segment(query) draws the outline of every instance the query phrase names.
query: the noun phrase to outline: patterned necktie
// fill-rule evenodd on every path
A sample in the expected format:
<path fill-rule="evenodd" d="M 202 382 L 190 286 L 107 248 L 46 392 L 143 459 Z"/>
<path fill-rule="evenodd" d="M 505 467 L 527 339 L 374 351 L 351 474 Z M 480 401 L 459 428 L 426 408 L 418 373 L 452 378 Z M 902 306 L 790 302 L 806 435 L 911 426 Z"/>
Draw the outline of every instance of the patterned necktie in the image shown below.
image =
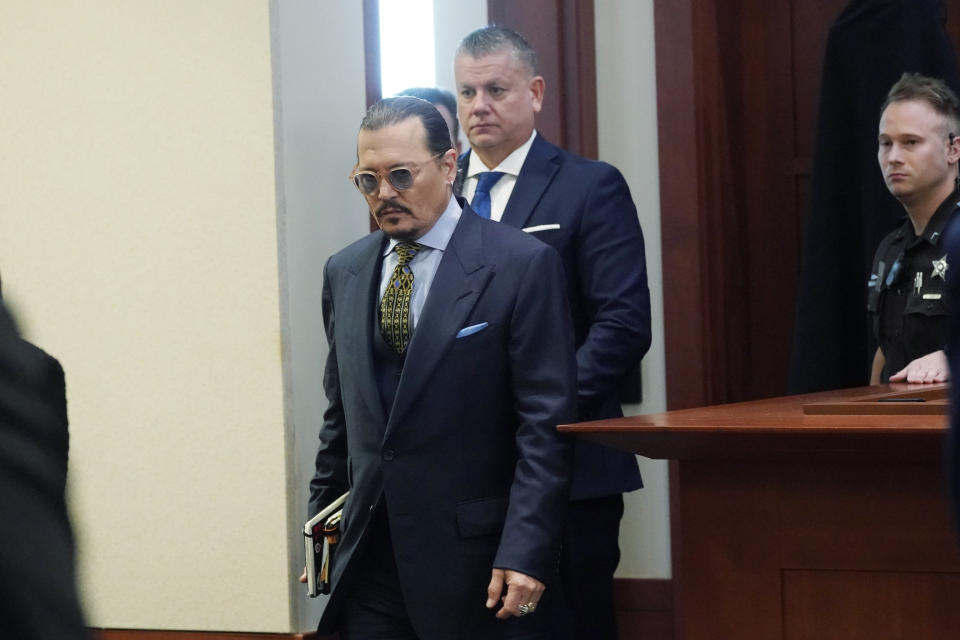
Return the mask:
<path fill-rule="evenodd" d="M 380 328 L 384 340 L 398 355 L 405 351 L 410 340 L 410 305 L 413 288 L 414 275 L 409 264 L 412 258 L 424 247 L 417 243 L 400 242 L 394 247 L 398 257 L 398 263 L 393 272 L 380 304 Z"/>
<path fill-rule="evenodd" d="M 491 205 L 490 190 L 493 186 L 501 177 L 505 173 L 489 171 L 478 174 L 478 179 L 471 206 L 478 215 L 485 218 L 491 218 Z"/>

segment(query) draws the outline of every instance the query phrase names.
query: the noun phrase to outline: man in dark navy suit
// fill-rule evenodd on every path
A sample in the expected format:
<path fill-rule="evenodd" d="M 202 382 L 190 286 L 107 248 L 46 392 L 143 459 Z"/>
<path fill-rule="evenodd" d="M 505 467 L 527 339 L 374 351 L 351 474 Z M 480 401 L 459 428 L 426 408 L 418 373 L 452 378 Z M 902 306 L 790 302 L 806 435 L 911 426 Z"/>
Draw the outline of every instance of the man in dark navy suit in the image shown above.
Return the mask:
<path fill-rule="evenodd" d="M 323 312 L 329 351 L 324 384 L 329 405 L 322 425 L 309 506 L 313 514 L 350 489 L 342 519 L 342 536 L 333 560 L 331 590 L 318 628 L 339 630 L 342 640 L 411 639 L 549 638 L 552 601 L 557 599 L 557 558 L 569 486 L 570 447 L 555 428 L 574 419 L 576 375 L 573 338 L 560 259 L 553 249 L 514 229 L 481 218 L 452 196 L 457 160 L 443 117 L 428 101 L 400 96 L 373 104 L 361 124 L 353 179 L 380 228 L 331 257 L 324 271 Z"/>
<path fill-rule="evenodd" d="M 630 192 L 621 174 L 611 165 L 572 155 L 547 142 L 533 127 L 544 96 L 544 79 L 537 74 L 536 54 L 520 34 L 497 25 L 474 30 L 461 43 L 454 62 L 460 123 L 472 147 L 459 159 L 459 190 L 479 214 L 523 230 L 557 249 L 563 261 L 576 338 L 578 383 L 578 421 L 621 417 L 618 390 L 622 377 L 634 371 L 651 342 L 650 311 L 643 238 Z M 642 487 L 637 460 L 630 454 L 580 440 L 576 441 L 574 473 L 561 559 L 561 572 L 567 604 L 566 617 L 558 622 L 558 629 L 573 626 L 578 638 L 613 638 L 616 634 L 612 600 L 612 578 L 619 560 L 618 533 L 623 510 L 622 493 Z"/>
<path fill-rule="evenodd" d="M 18 336 L 12 319 L 0 302 L 0 638 L 73 640 L 88 638 L 75 589 L 73 541 L 64 498 L 68 445 L 66 404 L 63 370 L 55 359 Z"/>

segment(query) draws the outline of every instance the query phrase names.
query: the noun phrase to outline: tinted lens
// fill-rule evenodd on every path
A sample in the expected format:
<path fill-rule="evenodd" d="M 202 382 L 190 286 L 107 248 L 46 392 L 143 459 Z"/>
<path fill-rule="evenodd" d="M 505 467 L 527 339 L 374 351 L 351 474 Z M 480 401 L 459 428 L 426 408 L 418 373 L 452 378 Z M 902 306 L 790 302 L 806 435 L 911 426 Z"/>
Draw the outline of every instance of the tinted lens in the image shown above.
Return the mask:
<path fill-rule="evenodd" d="M 404 168 L 398 168 L 389 172 L 389 180 L 392 186 L 398 190 L 405 190 L 410 188 L 413 183 L 413 175 L 410 169 Z"/>
<path fill-rule="evenodd" d="M 355 183 L 360 191 L 368 195 L 373 193 L 377 190 L 378 184 L 377 176 L 369 173 L 359 173 L 354 176 Z"/>

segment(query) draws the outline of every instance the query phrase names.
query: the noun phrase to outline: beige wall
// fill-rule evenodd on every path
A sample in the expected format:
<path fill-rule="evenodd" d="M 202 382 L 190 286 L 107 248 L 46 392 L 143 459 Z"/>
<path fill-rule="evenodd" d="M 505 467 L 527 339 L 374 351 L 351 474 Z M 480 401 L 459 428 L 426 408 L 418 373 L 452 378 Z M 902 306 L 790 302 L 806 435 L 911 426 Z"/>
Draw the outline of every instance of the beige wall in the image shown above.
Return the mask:
<path fill-rule="evenodd" d="M 30 337 L 60 359 L 66 371 L 71 424 L 70 501 L 78 534 L 81 590 L 92 626 L 264 630 L 287 630 L 290 625 L 281 343 L 278 295 L 273 117 L 268 4 L 260 0 L 25 1 L 0 3 L 0 194 L 0 263 L 4 286 Z"/>
<path fill-rule="evenodd" d="M 599 157 L 617 166 L 623 173 L 630 187 L 644 233 L 652 312 L 652 345 L 642 364 L 644 403 L 623 407 L 627 415 L 665 411 L 666 403 L 660 215 L 653 0 L 596 0 L 595 9 Z M 640 458 L 645 488 L 626 496 L 624 518 L 621 529 L 622 558 L 617 572 L 620 577 L 665 578 L 671 575 L 669 536 L 669 506 L 666 462 Z"/>
<path fill-rule="evenodd" d="M 333 2 L 310 0 L 282 0 L 272 2 L 273 54 L 277 134 L 278 218 L 280 229 L 281 312 L 284 340 L 284 370 L 287 393 L 287 458 L 290 541 L 293 550 L 288 559 L 290 574 L 298 575 L 303 566 L 301 525 L 305 519 L 308 483 L 313 474 L 319 427 L 327 401 L 322 390 L 322 372 L 327 353 L 321 314 L 322 267 L 331 254 L 368 232 L 369 218 L 364 201 L 347 178 L 356 157 L 356 131 L 365 109 L 365 91 L 361 4 L 352 0 L 336 0 L 336 11 L 329 11 Z M 305 630 L 317 626 L 319 600 L 308 599 L 301 584 L 291 580 L 289 600 L 295 630 Z"/>

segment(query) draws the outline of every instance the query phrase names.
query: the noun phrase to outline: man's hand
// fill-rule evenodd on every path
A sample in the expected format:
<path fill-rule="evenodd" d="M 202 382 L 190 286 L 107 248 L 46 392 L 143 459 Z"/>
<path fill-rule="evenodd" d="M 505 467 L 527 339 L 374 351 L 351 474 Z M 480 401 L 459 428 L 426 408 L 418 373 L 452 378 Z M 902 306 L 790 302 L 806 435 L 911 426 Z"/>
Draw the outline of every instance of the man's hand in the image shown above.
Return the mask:
<path fill-rule="evenodd" d="M 502 598 L 503 604 L 496 614 L 497 619 L 506 619 L 512 616 L 517 617 L 524 615 L 519 609 L 519 605 L 534 605 L 530 608 L 535 609 L 545 589 L 545 585 L 534 578 L 512 570 L 493 569 L 491 581 L 488 586 L 488 598 L 486 604 L 487 609 L 493 609 Z M 504 584 L 506 584 L 506 593 L 504 594 Z"/>
<path fill-rule="evenodd" d="M 299 578 L 299 582 L 302 583 L 307 583 L 307 579 L 306 568 L 304 568 L 303 572 Z"/>
<path fill-rule="evenodd" d="M 950 378 L 947 358 L 944 350 L 938 350 L 914 360 L 901 370 L 890 377 L 890 382 L 927 383 L 934 383 L 947 382 Z"/>

